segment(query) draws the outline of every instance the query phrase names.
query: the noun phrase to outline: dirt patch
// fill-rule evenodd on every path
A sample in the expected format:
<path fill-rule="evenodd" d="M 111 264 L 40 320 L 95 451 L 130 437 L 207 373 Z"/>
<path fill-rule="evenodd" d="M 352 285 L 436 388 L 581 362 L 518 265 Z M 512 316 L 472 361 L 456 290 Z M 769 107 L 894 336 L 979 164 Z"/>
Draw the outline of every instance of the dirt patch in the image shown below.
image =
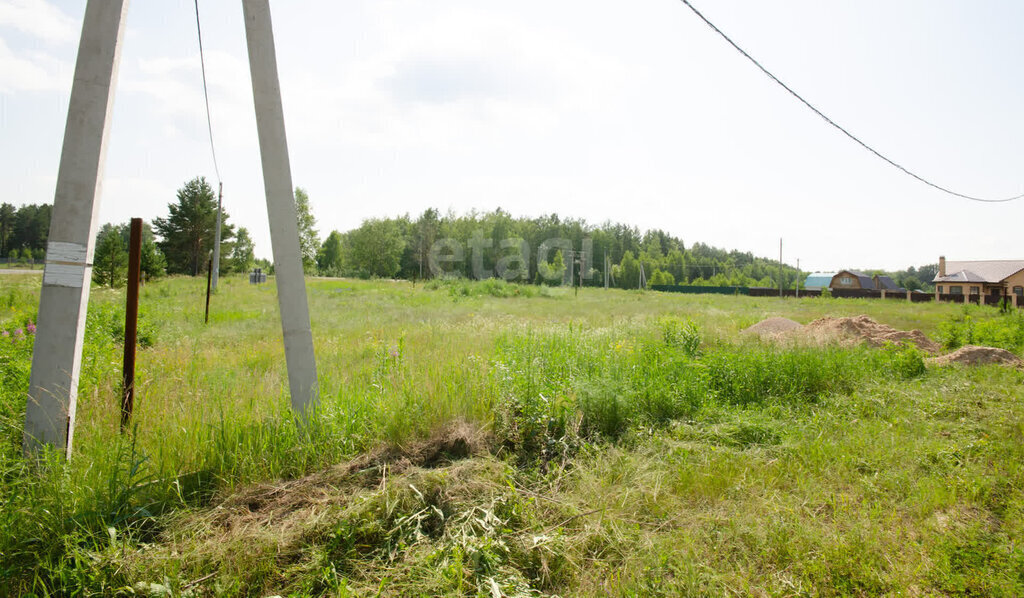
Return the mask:
<path fill-rule="evenodd" d="M 998 364 L 1024 367 L 1024 362 L 1014 354 L 1006 350 L 997 348 L 969 345 L 961 348 L 949 354 L 927 360 L 927 364 L 941 366 L 955 364 L 970 365 Z"/>
<path fill-rule="evenodd" d="M 940 352 L 941 346 L 918 330 L 902 331 L 880 323 L 865 315 L 851 317 L 826 317 L 818 319 L 803 327 L 799 334 L 811 340 L 821 343 L 834 342 L 853 344 L 863 342 L 874 347 L 880 347 L 888 343 L 906 344 L 911 343 L 926 352 L 936 354 Z"/>
<path fill-rule="evenodd" d="M 796 330 L 803 328 L 801 324 L 793 320 L 782 317 L 772 317 L 751 326 L 742 331 L 745 334 L 757 335 L 762 338 L 771 338 L 792 333 Z"/>

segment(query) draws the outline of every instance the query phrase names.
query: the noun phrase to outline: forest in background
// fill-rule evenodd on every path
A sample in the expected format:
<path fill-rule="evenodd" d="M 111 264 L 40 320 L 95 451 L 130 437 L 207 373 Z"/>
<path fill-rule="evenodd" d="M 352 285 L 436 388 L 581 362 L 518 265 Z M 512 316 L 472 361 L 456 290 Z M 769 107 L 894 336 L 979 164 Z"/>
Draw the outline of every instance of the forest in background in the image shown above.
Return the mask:
<path fill-rule="evenodd" d="M 779 287 L 779 261 L 697 242 L 687 246 L 682 238 L 660 229 L 642 231 L 637 227 L 608 221 L 598 224 L 553 214 L 532 218 L 514 216 L 500 208 L 490 212 L 444 213 L 431 207 L 419 215 L 366 219 L 359 227 L 345 232 L 334 230 L 321 240 L 307 194 L 299 187 L 295 194 L 304 267 L 309 275 L 424 280 L 437 277 L 484 278 L 501 276 L 513 282 L 557 284 L 579 281 L 581 258 L 585 286 L 604 285 L 606 256 L 613 287 L 638 288 L 642 274 L 648 285 L 753 286 Z M 169 214 L 145 225 L 144 277 L 155 278 L 165 274 L 204 275 L 213 241 L 217 207 L 213 189 L 202 176 L 186 182 L 168 206 Z M 0 205 L 0 256 L 10 263 L 43 261 L 52 206 L 46 204 L 17 206 L 7 203 Z M 105 224 L 97 235 L 95 281 L 117 287 L 122 282 L 127 265 L 127 223 Z M 244 272 L 257 265 L 272 270 L 269 260 L 256 260 L 248 230 L 231 226 L 223 210 L 224 231 L 221 255 L 221 272 Z M 868 274 L 887 274 L 905 288 L 930 290 L 937 264 L 895 272 L 867 269 Z M 782 287 L 791 289 L 807 275 L 784 263 L 781 270 Z M 503 268 L 514 261 L 516 269 Z"/>

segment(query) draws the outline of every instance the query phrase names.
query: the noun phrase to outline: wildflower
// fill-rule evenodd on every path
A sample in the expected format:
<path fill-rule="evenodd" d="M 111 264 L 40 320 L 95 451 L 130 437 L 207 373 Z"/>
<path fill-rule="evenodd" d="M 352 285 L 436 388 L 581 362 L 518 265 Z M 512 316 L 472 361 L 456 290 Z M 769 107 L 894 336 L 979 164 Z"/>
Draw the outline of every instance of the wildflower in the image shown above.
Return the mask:
<path fill-rule="evenodd" d="M 13 335 L 16 338 L 21 337 L 23 334 L 23 330 L 20 328 L 14 330 Z"/>
<path fill-rule="evenodd" d="M 9 337 L 10 335 L 10 334 L 7 330 L 3 330 L 5 331 L 2 331 L 2 336 L 5 337 Z"/>
<path fill-rule="evenodd" d="M 36 326 L 31 322 L 30 321 L 26 327 L 26 330 L 28 334 L 35 334 L 36 330 Z"/>
<path fill-rule="evenodd" d="M 392 347 L 389 352 L 390 356 L 393 358 L 397 358 L 398 356 L 398 352 L 397 348 L 393 347 Z"/>

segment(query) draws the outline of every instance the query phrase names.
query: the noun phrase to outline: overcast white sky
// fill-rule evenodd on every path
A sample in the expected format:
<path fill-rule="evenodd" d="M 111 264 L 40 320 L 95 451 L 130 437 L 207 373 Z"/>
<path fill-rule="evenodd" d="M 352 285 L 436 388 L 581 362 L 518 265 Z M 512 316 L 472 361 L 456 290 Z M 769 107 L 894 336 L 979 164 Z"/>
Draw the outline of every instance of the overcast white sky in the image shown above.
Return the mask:
<path fill-rule="evenodd" d="M 853 267 L 897 269 L 949 259 L 1023 259 L 1024 201 L 989 206 L 946 196 L 900 173 L 840 135 L 754 68 L 676 0 L 340 0 L 277 0 L 272 6 L 294 183 L 308 190 L 321 233 L 354 228 L 366 217 L 417 214 L 429 206 L 457 211 L 504 209 L 517 216 L 550 213 L 666 229 L 684 239 L 773 257 L 783 236 L 786 261 L 811 271 Z M 783 80 L 852 132 L 912 170 L 966 194 L 1002 197 L 1024 193 L 1024 68 L 1023 3 L 1009 1 L 889 0 L 803 1 L 693 0 L 701 11 Z M 101 222 L 162 216 L 183 181 L 200 174 L 215 179 L 207 139 L 192 0 L 134 1 L 129 13 L 102 197 Z M 0 0 L 0 202 L 51 203 L 85 0 Z M 231 221 L 251 229 L 261 256 L 270 250 L 240 1 L 201 0 L 214 130 Z"/>

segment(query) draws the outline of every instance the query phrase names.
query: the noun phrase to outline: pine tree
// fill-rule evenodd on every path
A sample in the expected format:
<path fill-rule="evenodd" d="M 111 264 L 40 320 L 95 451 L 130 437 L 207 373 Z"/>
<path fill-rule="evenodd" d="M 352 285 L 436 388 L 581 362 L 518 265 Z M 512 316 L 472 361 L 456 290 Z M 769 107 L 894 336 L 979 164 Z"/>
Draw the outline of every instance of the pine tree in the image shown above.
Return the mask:
<path fill-rule="evenodd" d="M 217 201 L 212 189 L 204 177 L 197 177 L 187 182 L 177 193 L 177 202 L 169 204 L 169 216 L 165 218 L 155 218 L 152 226 L 162 239 L 158 244 L 167 262 L 167 272 L 172 273 L 183 273 L 195 276 L 206 270 L 206 257 L 212 250 L 215 240 Z M 222 212 L 222 244 L 234 237 L 234 227 L 227 223 L 228 216 L 227 212 Z"/>
<path fill-rule="evenodd" d="M 128 254 L 124 236 L 123 226 L 115 226 L 108 223 L 103 226 L 97 237 L 94 259 L 93 279 L 96 283 L 114 288 L 125 283 L 128 263 Z"/>

